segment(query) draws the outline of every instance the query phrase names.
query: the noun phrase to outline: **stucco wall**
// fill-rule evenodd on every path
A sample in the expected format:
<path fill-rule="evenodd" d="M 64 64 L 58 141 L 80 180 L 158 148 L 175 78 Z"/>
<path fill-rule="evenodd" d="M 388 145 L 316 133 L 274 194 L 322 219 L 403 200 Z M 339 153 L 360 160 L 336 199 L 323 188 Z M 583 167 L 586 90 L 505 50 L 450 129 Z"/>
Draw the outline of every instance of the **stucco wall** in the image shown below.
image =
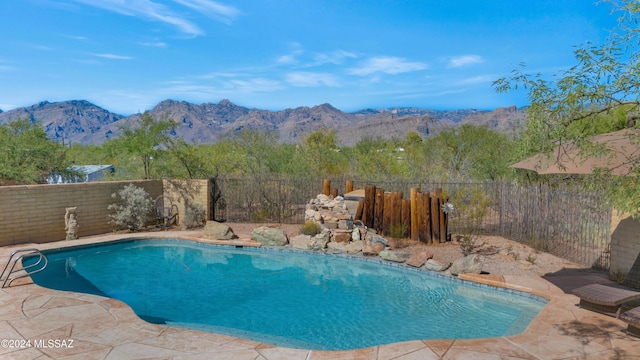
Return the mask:
<path fill-rule="evenodd" d="M 610 271 L 628 273 L 637 257 L 640 253 L 640 221 L 632 219 L 629 215 L 619 215 L 614 212 L 612 220 L 611 245 L 611 260 Z"/>
<path fill-rule="evenodd" d="M 79 236 L 85 236 L 112 232 L 112 227 L 108 222 L 108 205 L 114 202 L 111 195 L 130 183 L 143 188 L 154 198 L 163 193 L 163 182 L 159 180 L 139 181 L 98 182 L 48 185 L 0 186 L 0 246 L 24 243 L 42 243 L 66 239 L 64 216 L 66 207 L 77 207 L 79 231 Z"/>

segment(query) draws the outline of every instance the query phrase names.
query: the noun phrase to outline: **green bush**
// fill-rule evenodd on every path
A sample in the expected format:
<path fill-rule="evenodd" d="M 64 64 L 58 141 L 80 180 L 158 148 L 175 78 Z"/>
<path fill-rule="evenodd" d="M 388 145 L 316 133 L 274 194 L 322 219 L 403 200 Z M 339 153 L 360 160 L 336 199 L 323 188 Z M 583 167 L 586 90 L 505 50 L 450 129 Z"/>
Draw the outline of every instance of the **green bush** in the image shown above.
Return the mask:
<path fill-rule="evenodd" d="M 389 231 L 389 235 L 393 238 L 400 239 L 405 238 L 408 232 L 409 228 L 410 227 L 406 224 L 402 223 L 403 224 L 399 224 L 391 225 Z"/>
<path fill-rule="evenodd" d="M 309 218 L 303 225 L 300 230 L 301 234 L 313 236 L 320 233 L 321 231 L 321 226 L 313 220 Z"/>
<path fill-rule="evenodd" d="M 112 198 L 117 200 L 117 202 L 108 206 L 108 210 L 115 212 L 108 215 L 110 221 L 108 222 L 116 227 L 126 227 L 129 231 L 134 232 L 138 231 L 146 226 L 150 222 L 153 217 L 153 209 L 154 203 L 151 197 L 144 189 L 137 187 L 131 183 L 116 193 L 112 193 Z"/>

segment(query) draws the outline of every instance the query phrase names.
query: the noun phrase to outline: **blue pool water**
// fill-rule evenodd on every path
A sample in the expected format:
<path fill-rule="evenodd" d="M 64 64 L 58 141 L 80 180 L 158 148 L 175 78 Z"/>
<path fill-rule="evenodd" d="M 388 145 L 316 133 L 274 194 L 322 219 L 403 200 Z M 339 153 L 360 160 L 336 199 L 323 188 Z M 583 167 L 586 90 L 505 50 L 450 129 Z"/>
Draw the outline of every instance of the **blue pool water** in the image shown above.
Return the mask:
<path fill-rule="evenodd" d="M 285 347 L 331 350 L 346 350 L 417 339 L 478 338 L 518 334 L 524 330 L 545 304 L 545 300 L 525 294 L 468 283 L 423 271 L 388 265 L 375 261 L 290 251 L 225 247 L 168 239 L 134 240 L 84 248 L 48 252 L 49 265 L 45 271 L 32 275 L 34 282 L 49 288 L 102 295 L 126 302 L 141 318 L 150 322 L 220 333 Z"/>

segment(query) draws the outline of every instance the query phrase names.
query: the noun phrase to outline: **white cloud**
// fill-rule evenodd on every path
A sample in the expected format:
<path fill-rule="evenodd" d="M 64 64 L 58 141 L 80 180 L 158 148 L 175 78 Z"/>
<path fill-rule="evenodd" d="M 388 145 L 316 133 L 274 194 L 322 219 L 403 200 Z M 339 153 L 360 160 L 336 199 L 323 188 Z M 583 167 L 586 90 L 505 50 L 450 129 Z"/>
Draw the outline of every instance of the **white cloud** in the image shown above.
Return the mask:
<path fill-rule="evenodd" d="M 465 56 L 460 56 L 451 58 L 448 63 L 448 67 L 453 68 L 462 67 L 479 63 L 482 63 L 483 61 L 482 57 L 477 55 L 463 55 Z"/>
<path fill-rule="evenodd" d="M 298 62 L 297 57 L 303 54 L 304 52 L 303 48 L 302 47 L 299 43 L 295 42 L 294 42 L 289 45 L 292 49 L 289 53 L 281 56 L 277 58 L 276 62 L 279 64 L 283 65 L 287 65 L 294 64 Z"/>
<path fill-rule="evenodd" d="M 405 59 L 396 57 L 373 57 L 359 67 L 349 69 L 349 73 L 355 75 L 370 75 L 376 73 L 383 73 L 395 75 L 397 74 L 422 70 L 427 68 L 427 64 L 419 62 L 414 62 L 406 61 Z"/>
<path fill-rule="evenodd" d="M 49 46 L 37 44 L 32 44 L 34 45 L 30 45 L 31 48 L 40 51 L 52 51 L 55 49 Z"/>
<path fill-rule="evenodd" d="M 226 78 L 231 78 L 243 76 L 241 74 L 232 72 L 213 72 L 211 73 L 210 73 L 198 76 L 196 78 L 203 79 L 207 79 Z"/>
<path fill-rule="evenodd" d="M 91 55 L 102 58 L 117 60 L 130 60 L 135 59 L 132 57 L 119 55 L 106 53 L 92 53 Z"/>
<path fill-rule="evenodd" d="M 143 46 L 152 47 L 164 48 L 168 46 L 167 43 L 158 41 L 156 42 L 139 42 L 138 44 Z"/>
<path fill-rule="evenodd" d="M 294 54 L 286 54 L 288 55 L 283 55 L 277 58 L 276 62 L 279 64 L 283 64 L 284 65 L 289 64 L 293 64 L 297 62 L 296 58 Z"/>
<path fill-rule="evenodd" d="M 330 53 L 322 53 L 314 55 L 314 61 L 315 61 L 313 65 L 319 65 L 327 63 L 335 64 L 339 64 L 343 63 L 345 59 L 352 58 L 357 58 L 356 54 L 342 50 L 338 50 Z"/>
<path fill-rule="evenodd" d="M 333 75 L 324 73 L 302 72 L 294 72 L 286 75 L 286 81 L 290 84 L 294 86 L 301 87 L 312 87 L 323 86 L 335 87 L 339 86 L 339 82 L 337 78 Z"/>
<path fill-rule="evenodd" d="M 281 89 L 282 87 L 278 81 L 271 80 L 263 78 L 254 78 L 252 79 L 244 80 L 236 79 L 227 81 L 224 83 L 226 87 L 238 92 L 244 93 L 263 92 L 268 92 Z"/>
<path fill-rule="evenodd" d="M 222 22 L 228 24 L 240 14 L 239 10 L 234 7 L 221 4 L 215 1 L 203 0 L 173 0 L 176 2 L 199 12 L 207 16 L 217 19 Z"/>
<path fill-rule="evenodd" d="M 84 41 L 88 40 L 88 37 L 84 36 L 76 35 L 64 35 L 67 37 L 71 39 L 82 41 Z"/>
<path fill-rule="evenodd" d="M 146 20 L 162 22 L 176 27 L 182 32 L 191 36 L 197 36 L 205 34 L 198 26 L 185 18 L 165 5 L 149 0 L 75 0 L 78 2 L 91 6 L 100 8 L 127 16 L 138 17 Z M 222 5 L 216 2 L 205 0 L 173 0 L 178 3 L 228 24 L 240 12 L 233 7 Z"/>

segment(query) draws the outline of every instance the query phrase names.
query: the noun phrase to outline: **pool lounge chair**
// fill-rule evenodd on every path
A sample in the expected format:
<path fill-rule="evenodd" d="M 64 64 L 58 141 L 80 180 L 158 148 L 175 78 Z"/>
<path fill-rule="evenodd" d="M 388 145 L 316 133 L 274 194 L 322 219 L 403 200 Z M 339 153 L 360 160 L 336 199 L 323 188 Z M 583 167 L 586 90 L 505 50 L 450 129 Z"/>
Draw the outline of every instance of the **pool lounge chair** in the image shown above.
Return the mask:
<path fill-rule="evenodd" d="M 624 312 L 620 314 L 619 319 L 627 323 L 627 334 L 631 334 L 635 336 L 640 337 L 640 306 L 634 308 Z"/>
<path fill-rule="evenodd" d="M 629 289 L 599 284 L 590 284 L 573 290 L 572 293 L 581 299 L 579 306 L 586 309 L 614 316 L 617 318 L 620 314 L 622 306 L 627 303 L 640 299 L 640 291 L 636 291 Z"/>

